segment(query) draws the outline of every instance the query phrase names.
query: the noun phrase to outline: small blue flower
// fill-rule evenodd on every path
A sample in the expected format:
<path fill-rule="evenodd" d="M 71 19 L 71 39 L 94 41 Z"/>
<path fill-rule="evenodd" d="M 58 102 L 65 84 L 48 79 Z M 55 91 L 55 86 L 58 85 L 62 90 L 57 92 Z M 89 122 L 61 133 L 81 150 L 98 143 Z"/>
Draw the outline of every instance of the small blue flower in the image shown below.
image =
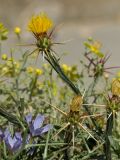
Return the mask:
<path fill-rule="evenodd" d="M 12 152 L 16 152 L 22 145 L 22 140 L 21 133 L 20 132 L 16 132 L 13 138 L 12 136 L 8 129 L 6 129 L 4 133 L 4 140 L 6 145 Z"/>
<path fill-rule="evenodd" d="M 48 132 L 52 127 L 52 125 L 50 124 L 48 124 L 43 127 L 42 126 L 45 119 L 45 116 L 38 114 L 34 120 L 32 120 L 32 114 L 28 114 L 25 118 L 27 123 L 29 126 L 30 132 L 32 136 L 39 136 L 43 134 L 44 133 Z"/>

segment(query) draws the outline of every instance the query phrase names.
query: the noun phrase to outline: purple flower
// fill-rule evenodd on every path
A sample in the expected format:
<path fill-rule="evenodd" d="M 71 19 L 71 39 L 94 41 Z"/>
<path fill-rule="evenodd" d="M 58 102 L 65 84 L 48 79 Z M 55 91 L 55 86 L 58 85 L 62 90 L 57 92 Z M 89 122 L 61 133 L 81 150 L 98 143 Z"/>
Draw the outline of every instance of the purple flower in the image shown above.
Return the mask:
<path fill-rule="evenodd" d="M 48 132 L 52 127 L 52 125 L 50 124 L 48 124 L 43 127 L 42 126 L 45 119 L 45 116 L 38 114 L 34 120 L 32 120 L 32 114 L 28 114 L 25 118 L 26 118 L 26 121 L 29 126 L 30 132 L 32 136 L 39 136 L 43 134 L 44 133 Z"/>
<path fill-rule="evenodd" d="M 4 133 L 4 140 L 6 145 L 12 152 L 16 152 L 22 145 L 22 140 L 21 133 L 20 132 L 16 132 L 13 138 L 12 136 L 8 129 L 6 129 Z"/>

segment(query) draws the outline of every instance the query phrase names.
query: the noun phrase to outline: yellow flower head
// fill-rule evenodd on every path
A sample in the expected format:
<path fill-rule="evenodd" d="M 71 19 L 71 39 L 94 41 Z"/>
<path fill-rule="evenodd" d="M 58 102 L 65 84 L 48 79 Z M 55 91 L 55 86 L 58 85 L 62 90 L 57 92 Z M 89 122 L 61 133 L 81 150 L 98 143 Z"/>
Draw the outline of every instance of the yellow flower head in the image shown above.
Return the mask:
<path fill-rule="evenodd" d="M 34 72 L 34 68 L 30 66 L 28 67 L 27 68 L 27 72 L 29 73 L 33 73 Z"/>
<path fill-rule="evenodd" d="M 14 30 L 14 31 L 16 34 L 20 34 L 21 33 L 21 29 L 19 27 L 15 27 Z"/>
<path fill-rule="evenodd" d="M 89 51 L 95 54 L 99 57 L 101 58 L 104 57 L 104 54 L 100 51 L 101 47 L 101 43 L 97 41 L 94 41 L 92 38 L 91 40 L 89 39 L 88 38 L 89 42 L 85 42 L 84 45 L 85 45 L 88 50 L 89 48 Z"/>
<path fill-rule="evenodd" d="M 37 84 L 37 88 L 41 89 L 42 87 L 43 89 L 44 84 L 42 82 L 38 81 L 37 82 L 36 86 Z"/>
<path fill-rule="evenodd" d="M 46 32 L 47 34 L 47 31 L 51 28 L 53 24 L 51 20 L 52 19 L 49 19 L 47 15 L 44 13 L 42 13 L 38 15 L 32 17 L 28 24 L 28 30 L 34 33 L 35 36 L 38 37 L 45 34 Z"/>
<path fill-rule="evenodd" d="M 5 74 L 9 72 L 9 68 L 7 67 L 3 67 L 2 70 L 3 74 Z"/>
<path fill-rule="evenodd" d="M 20 68 L 20 63 L 15 61 L 14 62 L 14 66 L 16 69 Z"/>
<path fill-rule="evenodd" d="M 120 79 L 116 78 L 112 81 L 112 94 L 118 96 L 120 96 Z"/>
<path fill-rule="evenodd" d="M 91 51 L 100 57 L 101 57 L 105 56 L 100 52 L 101 44 L 99 42 L 95 41 L 90 47 Z"/>
<path fill-rule="evenodd" d="M 2 54 L 1 58 L 2 56 L 2 60 L 7 60 L 8 58 L 6 54 Z"/>
<path fill-rule="evenodd" d="M 35 71 L 35 73 L 38 75 L 40 75 L 44 72 L 42 70 L 37 68 Z"/>
<path fill-rule="evenodd" d="M 65 72 L 70 72 L 71 71 L 71 67 L 65 64 L 63 64 L 62 67 Z"/>

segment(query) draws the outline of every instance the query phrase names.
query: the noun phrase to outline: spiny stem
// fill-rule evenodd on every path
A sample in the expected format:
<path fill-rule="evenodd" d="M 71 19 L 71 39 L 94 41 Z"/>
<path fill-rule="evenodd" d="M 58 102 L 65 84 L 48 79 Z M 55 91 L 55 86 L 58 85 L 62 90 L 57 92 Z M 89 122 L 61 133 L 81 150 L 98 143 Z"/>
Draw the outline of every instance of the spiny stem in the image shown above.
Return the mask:
<path fill-rule="evenodd" d="M 69 122 L 63 126 L 57 133 L 57 135 L 56 133 L 53 137 L 53 140 L 59 133 L 70 125 L 70 122 Z"/>
<path fill-rule="evenodd" d="M 64 115 L 67 116 L 67 114 L 68 113 L 64 112 L 57 107 L 53 105 L 46 101 L 41 100 L 53 108 L 57 110 Z"/>
<path fill-rule="evenodd" d="M 105 139 L 105 143 L 104 148 L 105 146 L 104 150 L 105 149 L 106 160 L 112 160 L 111 149 L 111 147 L 109 137 L 110 136 L 112 135 L 113 123 L 113 114 L 115 113 L 112 112 L 108 115 L 107 119 L 106 132 L 105 136 L 106 135 Z"/>
<path fill-rule="evenodd" d="M 81 94 L 78 88 L 74 85 L 72 81 L 70 81 L 70 80 L 65 74 L 59 64 L 55 56 L 49 51 L 45 50 L 45 56 L 46 54 L 45 58 L 50 64 L 58 74 L 64 82 L 66 82 L 69 86 L 77 95 L 81 95 Z"/>
<path fill-rule="evenodd" d="M 80 127 L 90 135 L 94 140 L 98 143 L 98 142 L 94 137 L 85 127 L 80 124 L 82 123 L 77 123 Z"/>

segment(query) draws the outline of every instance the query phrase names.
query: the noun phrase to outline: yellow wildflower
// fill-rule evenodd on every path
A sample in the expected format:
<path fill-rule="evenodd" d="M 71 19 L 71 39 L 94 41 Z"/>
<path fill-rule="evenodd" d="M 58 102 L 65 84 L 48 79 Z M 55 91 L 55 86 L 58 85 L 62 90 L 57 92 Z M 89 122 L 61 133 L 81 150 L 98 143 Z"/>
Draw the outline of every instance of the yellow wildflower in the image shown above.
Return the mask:
<path fill-rule="evenodd" d="M 100 50 L 101 46 L 101 44 L 99 42 L 95 41 L 91 46 L 91 51 L 96 52 L 98 52 Z"/>
<path fill-rule="evenodd" d="M 34 68 L 29 66 L 28 68 L 27 66 L 27 72 L 29 73 L 33 73 L 34 72 Z"/>
<path fill-rule="evenodd" d="M 116 96 L 120 96 L 120 79 L 119 78 L 115 78 L 112 82 L 112 94 Z"/>
<path fill-rule="evenodd" d="M 13 67 L 14 62 L 14 58 L 10 58 L 6 61 L 6 65 L 10 68 Z"/>
<path fill-rule="evenodd" d="M 38 75 L 40 75 L 44 72 L 42 70 L 37 68 L 35 71 L 35 73 Z"/>
<path fill-rule="evenodd" d="M 8 61 L 13 62 L 14 62 L 14 58 L 12 57 L 8 59 Z"/>
<path fill-rule="evenodd" d="M 9 72 L 9 71 L 8 67 L 3 67 L 2 70 L 3 73 L 5 74 Z"/>
<path fill-rule="evenodd" d="M 72 69 L 69 65 L 68 68 L 69 73 Z"/>
<path fill-rule="evenodd" d="M 47 31 L 51 28 L 53 24 L 51 20 L 52 19 L 49 19 L 47 15 L 45 13 L 41 13 L 41 14 L 34 16 L 33 16 L 28 24 L 28 30 L 34 33 L 35 36 L 38 37 L 46 33 L 47 33 Z"/>
<path fill-rule="evenodd" d="M 20 67 L 20 63 L 15 61 L 14 62 L 15 69 L 16 67 L 18 69 Z"/>
<path fill-rule="evenodd" d="M 100 51 L 101 47 L 101 43 L 97 41 L 95 41 L 91 39 L 91 40 L 88 41 L 90 42 L 84 42 L 84 44 L 87 48 L 87 50 L 88 48 L 90 52 L 94 53 L 99 57 L 101 58 L 105 55 Z"/>
<path fill-rule="evenodd" d="M 65 72 L 71 71 L 71 67 L 65 64 L 63 64 L 62 67 Z"/>
<path fill-rule="evenodd" d="M 80 76 L 78 72 L 77 71 L 77 67 L 75 66 L 69 66 L 65 64 L 64 65 L 63 63 L 62 68 L 67 76 L 73 81 L 76 81 Z"/>
<path fill-rule="evenodd" d="M 39 89 L 43 88 L 44 84 L 42 82 L 38 81 L 37 80 L 37 84 L 36 84 L 38 89 Z"/>
<path fill-rule="evenodd" d="M 100 51 L 101 45 L 99 42 L 95 41 L 90 47 L 91 51 L 100 57 L 103 57 L 103 55 Z"/>
<path fill-rule="evenodd" d="M 15 27 L 14 30 L 14 31 L 16 34 L 20 34 L 21 33 L 21 29 L 19 27 Z"/>
<path fill-rule="evenodd" d="M 8 58 L 6 54 L 2 54 L 1 58 L 2 56 L 2 60 L 7 60 Z"/>

